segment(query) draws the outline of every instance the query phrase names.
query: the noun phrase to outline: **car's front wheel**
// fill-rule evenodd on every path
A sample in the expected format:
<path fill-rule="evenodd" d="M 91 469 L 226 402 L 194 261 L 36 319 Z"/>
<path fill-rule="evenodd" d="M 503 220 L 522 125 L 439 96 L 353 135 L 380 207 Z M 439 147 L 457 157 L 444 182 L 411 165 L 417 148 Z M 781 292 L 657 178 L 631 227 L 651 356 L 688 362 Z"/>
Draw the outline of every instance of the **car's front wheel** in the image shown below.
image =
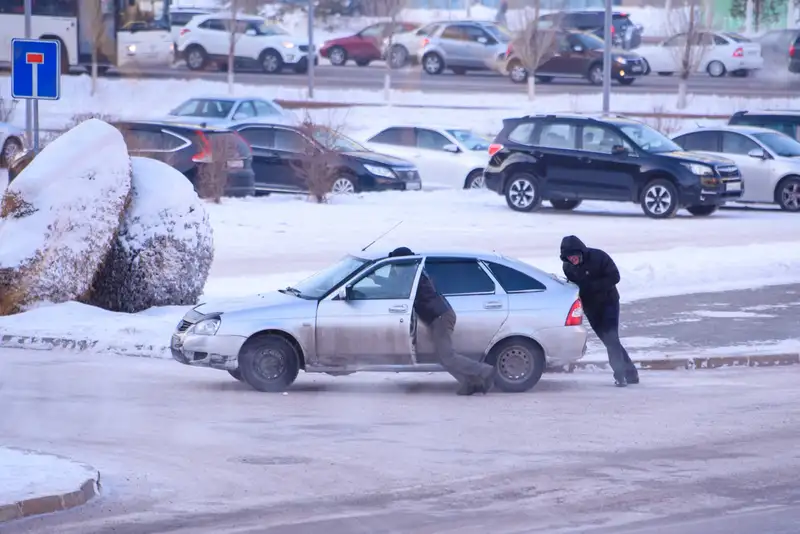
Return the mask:
<path fill-rule="evenodd" d="M 445 63 L 443 58 L 438 54 L 434 52 L 428 52 L 422 59 L 423 70 L 428 74 L 433 75 L 441 74 L 445 69 Z"/>
<path fill-rule="evenodd" d="M 528 77 L 528 73 L 521 61 L 517 59 L 512 59 L 509 63 L 506 68 L 508 73 L 509 79 L 514 83 L 522 84 L 526 82 Z"/>
<path fill-rule="evenodd" d="M 348 56 L 346 50 L 342 47 L 337 46 L 332 48 L 329 52 L 329 60 L 332 65 L 337 66 L 344 66 L 348 60 Z"/>
<path fill-rule="evenodd" d="M 677 188 L 667 179 L 655 179 L 647 184 L 644 189 L 641 196 L 641 206 L 644 213 L 649 217 L 657 219 L 663 219 L 673 217 L 679 208 Z"/>
<path fill-rule="evenodd" d="M 295 348 L 286 338 L 272 334 L 255 336 L 247 341 L 241 351 L 239 358 L 239 370 L 245 382 L 255 389 L 262 392 L 283 392 L 295 381 L 299 373 L 300 365 L 300 356 Z"/>
<path fill-rule="evenodd" d="M 283 69 L 283 59 L 277 51 L 273 50 L 265 50 L 260 57 L 260 63 L 264 72 L 268 74 L 277 74 Z"/>
<path fill-rule="evenodd" d="M 599 63 L 594 63 L 589 69 L 587 74 L 587 78 L 590 83 L 594 85 L 603 85 L 603 66 Z"/>
<path fill-rule="evenodd" d="M 495 366 L 495 386 L 502 391 L 512 393 L 520 393 L 532 389 L 539 381 L 546 367 L 546 359 L 540 347 L 530 340 L 523 338 L 513 338 L 501 342 L 491 350 L 486 362 Z"/>
<path fill-rule="evenodd" d="M 796 213 L 800 213 L 800 177 L 788 177 L 781 181 L 776 188 L 776 200 L 782 210 Z"/>
<path fill-rule="evenodd" d="M 193 45 L 186 50 L 185 55 L 187 67 L 191 70 L 203 70 L 207 65 L 209 60 L 207 52 L 201 46 Z"/>
<path fill-rule="evenodd" d="M 505 197 L 508 205 L 513 211 L 528 212 L 533 211 L 541 205 L 542 199 L 539 184 L 539 180 L 533 175 L 526 173 L 517 173 L 512 176 L 508 182 L 505 192 Z"/>

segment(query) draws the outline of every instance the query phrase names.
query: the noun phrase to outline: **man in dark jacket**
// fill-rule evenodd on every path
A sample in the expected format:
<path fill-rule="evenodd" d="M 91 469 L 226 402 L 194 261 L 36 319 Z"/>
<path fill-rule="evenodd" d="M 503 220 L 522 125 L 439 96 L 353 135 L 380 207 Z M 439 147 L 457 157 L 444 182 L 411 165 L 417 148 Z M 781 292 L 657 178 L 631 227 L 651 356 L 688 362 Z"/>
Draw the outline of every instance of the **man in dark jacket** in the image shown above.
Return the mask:
<path fill-rule="evenodd" d="M 639 383 L 638 371 L 621 343 L 619 335 L 620 299 L 616 286 L 620 280 L 619 271 L 611 257 L 601 249 L 588 248 L 577 236 L 572 235 L 562 238 L 560 258 L 563 263 L 563 271 L 568 280 L 578 285 L 584 313 L 590 325 L 607 349 L 609 362 L 614 374 L 616 385 L 622 387 L 626 385 Z"/>
<path fill-rule="evenodd" d="M 494 379 L 494 369 L 491 365 L 471 359 L 455 352 L 453 347 L 452 336 L 456 322 L 456 315 L 446 298 L 437 291 L 429 276 L 423 270 L 419 282 L 414 301 L 414 309 L 419 319 L 425 323 L 430 329 L 435 350 L 441 361 L 442 366 L 460 383 L 458 395 L 471 395 L 477 392 L 487 393 L 491 389 Z M 388 257 L 414 256 L 413 252 L 408 247 L 400 247 L 390 253 Z"/>

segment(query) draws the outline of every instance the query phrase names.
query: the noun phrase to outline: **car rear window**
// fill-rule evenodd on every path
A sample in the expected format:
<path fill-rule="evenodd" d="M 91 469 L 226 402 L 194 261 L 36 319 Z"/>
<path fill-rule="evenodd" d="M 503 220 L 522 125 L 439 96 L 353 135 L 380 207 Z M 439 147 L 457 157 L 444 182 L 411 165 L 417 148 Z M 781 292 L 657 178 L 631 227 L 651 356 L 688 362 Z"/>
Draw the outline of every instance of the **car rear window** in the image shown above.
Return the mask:
<path fill-rule="evenodd" d="M 515 269 L 499 264 L 491 262 L 484 262 L 490 271 L 507 293 L 531 291 L 539 291 L 546 290 L 546 286 L 537 280 Z"/>
<path fill-rule="evenodd" d="M 726 32 L 722 34 L 728 38 L 736 42 L 740 43 L 744 43 L 753 42 L 748 38 L 743 36 L 737 33 L 730 32 Z"/>
<path fill-rule="evenodd" d="M 508 140 L 517 143 L 527 145 L 533 145 L 533 136 L 535 129 L 535 122 L 523 122 L 515 125 L 508 135 Z"/>

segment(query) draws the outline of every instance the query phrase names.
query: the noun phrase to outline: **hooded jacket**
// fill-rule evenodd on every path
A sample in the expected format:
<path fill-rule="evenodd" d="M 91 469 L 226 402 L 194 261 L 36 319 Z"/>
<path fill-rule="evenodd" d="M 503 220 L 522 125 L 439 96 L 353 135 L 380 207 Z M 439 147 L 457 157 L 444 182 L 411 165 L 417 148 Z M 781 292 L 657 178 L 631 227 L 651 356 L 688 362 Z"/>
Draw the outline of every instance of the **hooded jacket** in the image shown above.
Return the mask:
<path fill-rule="evenodd" d="M 616 286 L 620 281 L 620 275 L 617 267 L 612 259 L 605 251 L 587 247 L 577 236 L 572 235 L 562 238 L 560 259 L 563 263 L 563 272 L 568 280 L 578 285 L 580 297 L 587 314 L 591 314 L 593 310 L 598 310 L 606 304 L 619 301 L 619 295 Z M 568 256 L 578 254 L 582 257 L 582 262 L 575 266 L 567 260 Z"/>

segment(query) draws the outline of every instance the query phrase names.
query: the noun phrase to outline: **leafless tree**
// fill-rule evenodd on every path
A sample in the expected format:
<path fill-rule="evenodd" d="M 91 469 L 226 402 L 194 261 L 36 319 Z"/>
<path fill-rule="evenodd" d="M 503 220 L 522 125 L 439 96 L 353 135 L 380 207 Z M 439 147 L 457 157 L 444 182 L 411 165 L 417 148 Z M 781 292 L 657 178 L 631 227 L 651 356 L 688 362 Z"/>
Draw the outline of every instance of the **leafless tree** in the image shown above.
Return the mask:
<path fill-rule="evenodd" d="M 1 96 L 0 97 L 0 122 L 12 122 L 16 108 L 18 104 L 18 100 L 12 99 L 7 99 Z"/>
<path fill-rule="evenodd" d="M 104 12 L 104 0 L 88 0 L 87 8 L 90 14 L 89 30 L 92 43 L 91 56 L 91 85 L 90 94 L 95 95 L 97 88 L 97 82 L 100 69 L 98 64 L 100 59 L 101 54 L 107 57 L 111 56 L 109 47 L 113 46 L 108 37 L 107 17 Z"/>
<path fill-rule="evenodd" d="M 198 196 L 219 204 L 228 184 L 228 166 L 230 161 L 238 158 L 237 139 L 231 134 L 218 134 L 207 137 L 210 152 L 208 160 L 198 167 L 198 172 L 196 186 Z"/>
<path fill-rule="evenodd" d="M 394 35 L 398 26 L 398 19 L 400 14 L 406 3 L 406 0 L 371 0 L 376 13 L 389 17 L 389 22 L 375 44 L 378 49 L 385 51 L 384 100 L 389 101 L 391 96 L 392 76 L 392 69 L 390 65 L 391 44 Z M 383 47 L 386 42 L 387 46 Z"/>
<path fill-rule="evenodd" d="M 679 78 L 679 92 L 677 105 L 678 109 L 685 109 L 687 102 L 687 87 L 688 79 L 692 74 L 696 73 L 703 64 L 712 43 L 713 36 L 705 28 L 704 6 L 701 0 L 688 0 L 685 9 L 677 9 L 668 14 L 670 18 L 669 23 L 678 45 L 669 47 L 676 65 Z M 709 69 L 716 68 L 712 64 Z"/>
<path fill-rule="evenodd" d="M 524 10 L 521 28 L 515 35 L 511 43 L 511 57 L 508 62 L 507 69 L 524 69 L 524 73 L 518 73 L 519 76 L 525 75 L 527 79 L 528 96 L 531 101 L 535 99 L 537 78 L 534 74 L 541 66 L 558 53 L 558 33 L 559 21 L 557 16 L 552 22 L 545 23 L 539 20 L 541 13 L 541 5 L 540 0 L 534 0 L 533 5 Z M 541 78 L 541 82 L 548 78 Z"/>
<path fill-rule="evenodd" d="M 228 93 L 232 95 L 234 92 L 234 74 L 235 60 L 236 44 L 240 37 L 246 30 L 246 24 L 242 21 L 238 20 L 239 8 L 239 0 L 231 0 L 230 5 L 230 14 L 229 18 L 225 19 L 229 38 L 229 45 L 227 63 L 227 77 Z"/>

